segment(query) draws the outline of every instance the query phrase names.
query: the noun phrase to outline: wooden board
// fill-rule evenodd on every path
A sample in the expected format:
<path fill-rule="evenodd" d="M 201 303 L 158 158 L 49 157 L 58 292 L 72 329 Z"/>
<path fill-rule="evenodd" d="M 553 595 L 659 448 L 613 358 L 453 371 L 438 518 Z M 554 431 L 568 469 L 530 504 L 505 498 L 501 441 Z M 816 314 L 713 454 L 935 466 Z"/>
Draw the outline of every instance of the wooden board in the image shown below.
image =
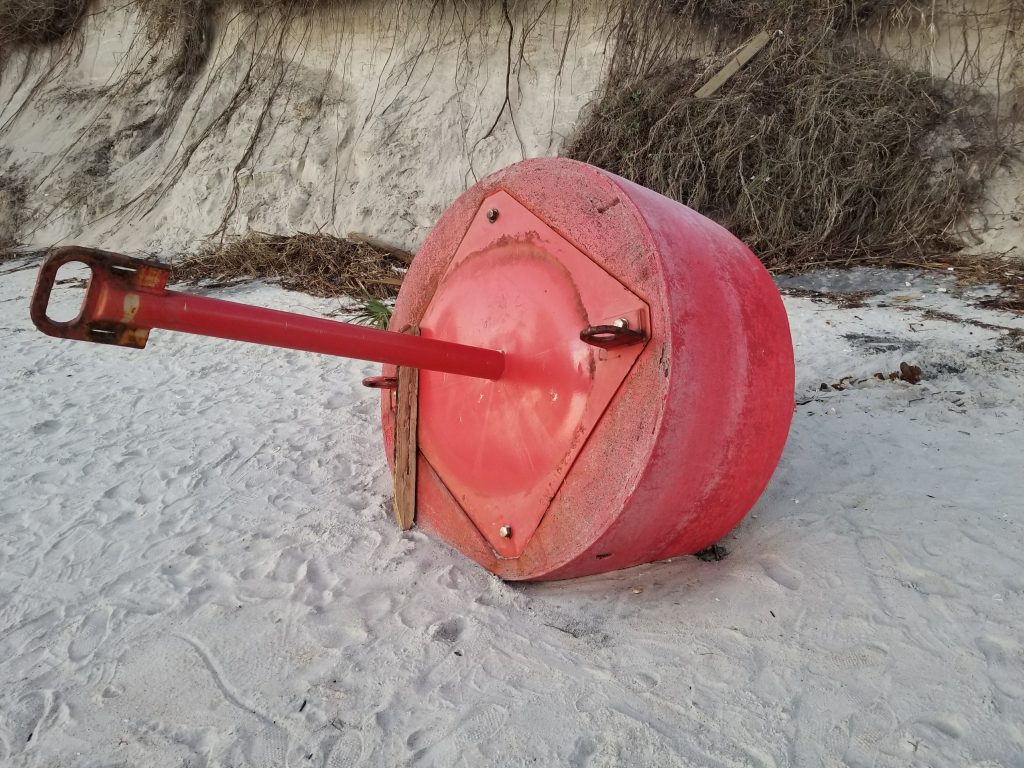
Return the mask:
<path fill-rule="evenodd" d="M 391 254 L 409 264 L 413 261 L 414 254 L 406 250 L 361 233 L 355 232 L 349 232 L 346 237 L 353 242 L 362 243 Z"/>
<path fill-rule="evenodd" d="M 397 523 L 402 530 L 409 530 L 415 522 L 417 462 L 418 458 L 418 391 L 419 369 L 408 367 L 398 367 L 397 408 L 395 427 L 395 490 L 394 511 Z M 412 326 L 403 332 L 419 335 L 418 326 Z"/>
<path fill-rule="evenodd" d="M 718 73 L 695 93 L 696 98 L 706 98 L 712 95 L 720 88 L 772 40 L 781 33 L 764 31 L 755 36 L 743 46 L 739 52 L 734 55 Z"/>

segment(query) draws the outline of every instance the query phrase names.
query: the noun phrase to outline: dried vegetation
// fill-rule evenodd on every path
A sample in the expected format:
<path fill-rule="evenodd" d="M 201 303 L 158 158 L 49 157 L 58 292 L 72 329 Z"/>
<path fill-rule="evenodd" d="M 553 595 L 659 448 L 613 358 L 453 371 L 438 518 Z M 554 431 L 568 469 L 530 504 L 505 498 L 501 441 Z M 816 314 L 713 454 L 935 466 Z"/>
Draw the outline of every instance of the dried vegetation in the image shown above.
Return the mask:
<path fill-rule="evenodd" d="M 217 244 L 211 244 L 198 254 L 174 266 L 174 279 L 179 282 L 214 281 L 221 284 L 253 279 L 262 279 L 277 283 L 284 287 L 324 297 L 355 296 L 382 299 L 394 297 L 401 282 L 402 274 L 412 257 L 403 251 L 364 241 L 345 239 L 322 233 L 303 233 L 287 236 L 252 231 L 240 237 L 228 238 Z"/>
<path fill-rule="evenodd" d="M 0 261 L 12 255 L 12 250 L 18 243 L 19 232 L 24 222 L 27 199 L 27 192 L 26 187 L 22 179 L 12 172 L 7 172 L 0 176 Z"/>
<path fill-rule="evenodd" d="M 42 46 L 60 40 L 78 27 L 85 13 L 87 0 L 0 0 L 0 66 L 6 56 L 20 48 Z"/>
<path fill-rule="evenodd" d="M 624 7 L 618 22 L 617 44 L 605 90 L 566 149 L 567 155 L 599 165 L 685 203 L 715 219 L 746 241 L 770 268 L 781 271 L 855 265 L 920 266 L 947 261 L 964 243 L 962 228 L 981 200 L 985 182 L 1015 148 L 1014 124 L 1001 115 L 994 98 L 978 88 L 982 73 L 956 82 L 934 78 L 880 52 L 873 40 L 896 17 L 907 19 L 911 3 L 796 0 L 679 0 L 669 5 L 653 0 Z M 724 67 L 746 35 L 775 29 L 782 32 L 713 95 L 700 99 L 695 92 Z M 1002 55 L 1007 66 L 1018 60 L 1021 52 L 1008 46 Z"/>

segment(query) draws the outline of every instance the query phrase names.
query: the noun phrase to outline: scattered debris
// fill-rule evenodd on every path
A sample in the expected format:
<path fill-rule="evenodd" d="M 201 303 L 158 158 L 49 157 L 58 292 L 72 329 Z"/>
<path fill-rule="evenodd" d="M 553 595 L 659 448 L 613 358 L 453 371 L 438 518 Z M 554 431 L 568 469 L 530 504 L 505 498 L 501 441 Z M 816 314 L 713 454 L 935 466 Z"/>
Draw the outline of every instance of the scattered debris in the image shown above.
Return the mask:
<path fill-rule="evenodd" d="M 904 350 L 914 349 L 920 346 L 920 342 L 908 339 L 903 339 L 893 336 L 883 336 L 860 333 L 845 333 L 842 337 L 849 342 L 867 351 L 875 353 L 889 353 Z"/>
<path fill-rule="evenodd" d="M 716 562 L 725 559 L 729 553 L 726 547 L 719 544 L 714 544 L 709 547 L 695 553 L 694 556 L 703 561 L 708 562 Z"/>
<path fill-rule="evenodd" d="M 831 384 L 823 382 L 819 385 L 819 391 L 827 391 L 831 390 L 842 391 L 869 383 L 874 379 L 885 381 L 902 381 L 914 385 L 918 384 L 922 379 L 922 369 L 918 366 L 904 362 L 900 363 L 899 369 L 887 374 L 880 372 L 875 373 L 872 377 L 859 379 L 852 376 L 846 376 Z"/>
<path fill-rule="evenodd" d="M 1020 314 L 1024 314 L 1024 292 L 1020 295 L 1016 296 L 1001 296 L 983 300 L 978 302 L 977 306 L 981 308 L 1012 312 Z"/>
<path fill-rule="evenodd" d="M 256 231 L 251 231 L 243 236 L 229 239 L 175 265 L 173 272 L 175 281 L 187 283 L 210 281 L 227 284 L 253 279 L 263 279 L 278 283 L 288 289 L 299 290 L 321 297 L 353 296 L 386 299 L 396 296 L 408 263 L 405 257 L 396 255 L 399 249 L 383 249 L 365 242 L 357 242 L 323 233 L 301 233 L 285 236 Z"/>
<path fill-rule="evenodd" d="M 830 303 L 842 308 L 849 309 L 858 308 L 866 306 L 868 298 L 878 295 L 880 291 L 870 290 L 862 290 L 841 292 L 823 291 L 792 287 L 782 287 L 779 292 L 785 295 L 807 298 L 818 303 Z"/>
<path fill-rule="evenodd" d="M 347 239 L 353 242 L 367 245 L 378 251 L 391 254 L 408 265 L 411 264 L 414 257 L 413 253 L 409 251 L 384 242 L 382 240 L 357 232 L 348 232 Z"/>
<path fill-rule="evenodd" d="M 1011 345 L 1024 352 L 1024 329 L 1016 328 L 961 316 L 951 312 L 929 309 L 921 310 L 915 307 L 911 307 L 895 305 L 889 305 L 896 309 L 911 312 L 919 312 L 923 319 L 951 322 L 997 332 L 1001 334 Z"/>
<path fill-rule="evenodd" d="M 915 385 L 919 383 L 922 379 L 922 371 L 920 367 L 915 365 L 909 364 L 905 362 L 901 362 L 898 371 L 890 374 L 888 378 L 901 380 L 910 384 Z M 876 374 L 877 378 L 881 374 Z"/>

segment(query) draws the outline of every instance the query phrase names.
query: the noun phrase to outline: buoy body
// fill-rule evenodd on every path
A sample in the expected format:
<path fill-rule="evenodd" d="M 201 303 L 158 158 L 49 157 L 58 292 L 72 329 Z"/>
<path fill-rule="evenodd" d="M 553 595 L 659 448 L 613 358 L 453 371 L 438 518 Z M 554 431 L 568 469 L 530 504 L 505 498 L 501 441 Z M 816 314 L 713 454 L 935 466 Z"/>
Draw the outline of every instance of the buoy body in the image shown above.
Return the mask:
<path fill-rule="evenodd" d="M 725 229 L 681 204 L 590 165 L 558 158 L 524 161 L 485 178 L 457 199 L 436 224 L 406 275 L 391 322 L 392 331 L 415 324 L 423 336 L 505 353 L 505 371 L 497 381 L 425 370 L 420 373 L 416 522 L 505 580 L 562 579 L 613 570 L 698 551 L 717 541 L 738 523 L 760 496 L 781 457 L 793 412 L 794 374 L 792 345 L 786 312 L 771 277 L 747 247 Z M 581 331 L 610 326 L 643 333 L 643 339 L 605 348 L 583 340 Z M 393 460 L 396 393 L 382 390 L 382 422 L 389 462 Z"/>

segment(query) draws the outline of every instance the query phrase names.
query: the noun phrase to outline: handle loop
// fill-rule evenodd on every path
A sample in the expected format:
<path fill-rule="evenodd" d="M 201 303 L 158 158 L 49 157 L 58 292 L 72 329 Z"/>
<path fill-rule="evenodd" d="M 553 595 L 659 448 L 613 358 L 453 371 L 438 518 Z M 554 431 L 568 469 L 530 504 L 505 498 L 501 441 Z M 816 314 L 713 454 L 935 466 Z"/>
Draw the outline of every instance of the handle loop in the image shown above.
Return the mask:
<path fill-rule="evenodd" d="M 157 293 L 162 292 L 170 276 L 170 268 L 158 262 L 133 258 L 101 250 L 74 246 L 52 249 L 40 269 L 30 305 L 31 318 L 36 327 L 45 334 L 55 337 L 138 348 L 145 347 L 150 329 L 137 326 L 132 323 L 132 310 L 127 301 L 121 321 L 99 320 L 96 316 L 110 289 L 133 292 L 143 291 Z M 52 320 L 47 313 L 51 293 L 60 267 L 71 262 L 79 262 L 88 267 L 91 273 L 81 310 L 76 318 L 64 322 Z"/>

